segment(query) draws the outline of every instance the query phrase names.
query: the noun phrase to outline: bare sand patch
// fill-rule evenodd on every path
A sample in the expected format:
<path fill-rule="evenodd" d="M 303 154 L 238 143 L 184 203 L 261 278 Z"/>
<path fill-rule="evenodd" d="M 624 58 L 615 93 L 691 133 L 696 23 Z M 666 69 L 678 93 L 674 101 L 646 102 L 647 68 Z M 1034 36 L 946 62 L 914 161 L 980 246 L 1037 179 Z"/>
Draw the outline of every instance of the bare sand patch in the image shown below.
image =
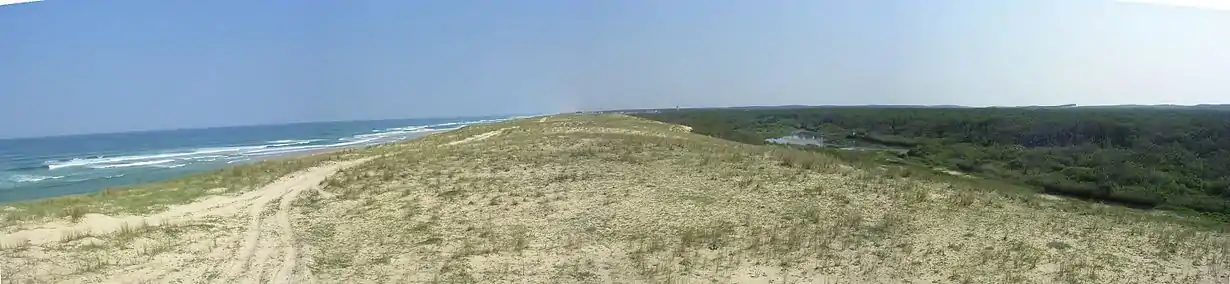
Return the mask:
<path fill-rule="evenodd" d="M 939 172 L 953 176 L 960 177 L 970 178 L 973 177 L 965 173 L 959 171 L 948 169 L 940 167 L 935 167 L 937 168 L 933 168 L 933 170 Z"/>
<path fill-rule="evenodd" d="M 6 272 L 17 271 L 21 273 L 3 276 L 17 281 L 118 282 L 269 282 L 282 283 L 299 282 L 299 258 L 290 224 L 289 207 L 301 192 L 313 189 L 328 176 L 341 169 L 354 166 L 371 159 L 370 158 L 325 164 L 286 176 L 259 189 L 234 196 L 213 196 L 197 202 L 174 206 L 162 212 L 145 216 L 109 216 L 98 214 L 86 214 L 78 224 L 54 222 L 35 228 L 4 235 L 6 257 L 2 262 Z"/>
<path fill-rule="evenodd" d="M 1055 201 L 1059 201 L 1063 200 L 1063 198 L 1059 196 L 1048 194 L 1038 194 L 1038 197 L 1046 200 Z"/>
<path fill-rule="evenodd" d="M 487 132 L 473 136 L 460 140 L 447 143 L 444 145 L 449 146 L 463 144 L 484 140 L 501 134 L 507 130 L 517 128 L 515 127 L 511 127 L 507 128 L 502 128 L 498 130 L 492 131 Z"/>

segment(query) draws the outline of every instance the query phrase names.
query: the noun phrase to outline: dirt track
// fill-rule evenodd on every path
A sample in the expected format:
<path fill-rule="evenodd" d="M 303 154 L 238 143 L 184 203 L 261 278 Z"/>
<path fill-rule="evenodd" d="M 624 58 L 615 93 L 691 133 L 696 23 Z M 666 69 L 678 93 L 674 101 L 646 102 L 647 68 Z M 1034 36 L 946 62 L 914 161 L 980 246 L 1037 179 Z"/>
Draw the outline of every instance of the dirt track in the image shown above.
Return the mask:
<path fill-rule="evenodd" d="M 107 267 L 99 269 L 103 274 L 81 273 L 83 265 L 70 266 L 57 264 L 81 262 L 82 254 L 71 251 L 47 250 L 28 251 L 29 259 L 15 261 L 22 274 L 4 275 L 5 279 L 47 281 L 86 282 L 186 282 L 253 283 L 257 282 L 298 283 L 310 281 L 310 273 L 301 267 L 291 222 L 291 205 L 302 192 L 316 189 L 321 182 L 338 171 L 370 160 L 370 158 L 324 164 L 283 177 L 261 188 L 236 196 L 217 196 L 189 204 L 180 205 L 150 216 L 110 216 L 91 214 L 78 224 L 51 223 L 6 235 L 3 240 L 10 243 L 21 242 L 44 244 L 59 242 L 74 231 L 92 236 L 79 240 L 66 240 L 64 246 L 69 249 L 102 242 L 98 239 L 139 228 L 140 232 L 155 232 L 206 223 L 211 228 L 230 228 L 219 230 L 186 230 L 183 235 L 159 240 L 149 234 L 133 237 L 130 245 L 105 245 L 100 249 Z M 124 251 L 137 250 L 139 254 Z"/>
<path fill-rule="evenodd" d="M 222 278 L 235 280 L 227 282 L 269 282 L 280 283 L 303 282 L 302 277 L 295 277 L 294 273 L 298 265 L 298 252 L 295 246 L 293 232 L 290 221 L 290 208 L 293 201 L 305 190 L 312 189 L 338 170 L 367 161 L 366 159 L 327 165 L 311 169 L 305 172 L 298 173 L 268 185 L 257 191 L 263 193 L 260 197 L 250 203 L 247 217 L 251 221 L 244 234 L 242 248 L 233 252 L 228 270 Z M 276 209 L 271 209 L 275 201 L 279 201 L 276 205 Z M 271 215 L 265 213 L 272 210 L 277 212 Z M 280 259 L 273 256 L 280 255 Z"/>

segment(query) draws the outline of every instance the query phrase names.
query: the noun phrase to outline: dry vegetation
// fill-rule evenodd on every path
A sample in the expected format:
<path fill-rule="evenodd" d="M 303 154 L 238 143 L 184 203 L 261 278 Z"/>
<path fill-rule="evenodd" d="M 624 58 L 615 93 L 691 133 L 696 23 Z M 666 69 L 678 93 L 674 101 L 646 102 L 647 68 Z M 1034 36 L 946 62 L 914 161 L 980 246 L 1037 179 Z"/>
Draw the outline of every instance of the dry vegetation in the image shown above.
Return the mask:
<path fill-rule="evenodd" d="M 268 205 L 291 189 L 275 184 L 293 182 L 300 189 L 304 178 L 288 174 L 341 160 L 352 160 L 358 157 L 381 153 L 385 146 L 359 151 L 352 150 L 292 159 L 273 160 L 170 181 L 128 188 L 112 189 L 94 194 L 56 198 L 0 206 L 0 216 L 4 217 L 0 227 L 0 278 L 10 283 L 79 282 L 91 283 L 114 282 L 227 282 L 233 280 L 217 268 L 217 264 L 233 263 L 243 241 L 248 235 L 273 230 L 273 226 L 250 226 L 248 221 L 254 216 L 261 220 L 274 217 L 263 215 Z M 249 208 L 259 209 L 258 214 L 242 214 Z"/>
<path fill-rule="evenodd" d="M 61 219 L 74 223 L 79 221 L 87 214 L 144 214 L 164 210 L 169 206 L 187 203 L 209 195 L 241 193 L 269 183 L 282 176 L 328 161 L 334 161 L 354 158 L 361 154 L 354 150 L 349 150 L 298 158 L 277 159 L 253 164 L 241 165 L 207 173 L 188 176 L 164 182 L 120 188 L 107 189 L 96 193 L 69 196 L 9 204 L 0 207 L 0 232 L 10 232 L 32 224 L 37 225 L 50 219 Z"/>
<path fill-rule="evenodd" d="M 962 184 L 907 177 L 908 170 L 854 168 L 819 153 L 734 143 L 693 134 L 680 127 L 620 116 L 558 116 L 471 127 L 407 144 L 403 151 L 339 173 L 327 181 L 324 192 L 300 199 L 296 227 L 310 253 L 312 273 L 326 282 L 599 282 L 893 282 L 908 281 L 984 283 L 1024 282 L 1183 283 L 1225 283 L 1230 244 L 1222 233 L 1182 224 L 1150 213 L 1062 199 L 1003 193 Z"/>
<path fill-rule="evenodd" d="M 36 244 L 10 240 L 0 251 L 6 279 L 82 282 L 104 281 L 123 274 L 172 269 L 143 280 L 157 282 L 175 279 L 187 282 L 286 281 L 261 275 L 295 274 L 292 282 L 388 282 L 537 283 L 652 282 L 895 283 L 902 282 L 983 283 L 1230 283 L 1230 240 L 1224 232 L 1170 216 L 1052 197 L 1016 194 L 904 168 L 851 166 L 825 154 L 784 148 L 746 145 L 690 133 L 686 127 L 615 115 L 592 116 L 564 115 L 468 127 L 414 141 L 348 152 L 345 157 L 378 157 L 324 178 L 321 187 L 279 199 L 291 209 L 255 206 L 254 221 L 289 213 L 290 231 L 260 230 L 257 239 L 285 239 L 293 248 L 262 256 L 267 260 L 292 259 L 289 270 L 263 268 L 239 278 L 226 275 L 229 248 L 241 245 L 249 219 L 223 214 L 172 224 L 132 224 L 103 235 L 65 232 L 58 241 Z M 83 203 L 53 208 L 57 201 L 44 201 L 44 211 L 65 212 L 24 218 L 23 225 L 6 225 L 6 233 L 36 221 L 100 218 L 97 214 L 73 213 L 70 208 L 112 208 Z M 236 197 L 244 191 L 219 193 Z M 14 266 L 25 270 L 11 277 Z"/>

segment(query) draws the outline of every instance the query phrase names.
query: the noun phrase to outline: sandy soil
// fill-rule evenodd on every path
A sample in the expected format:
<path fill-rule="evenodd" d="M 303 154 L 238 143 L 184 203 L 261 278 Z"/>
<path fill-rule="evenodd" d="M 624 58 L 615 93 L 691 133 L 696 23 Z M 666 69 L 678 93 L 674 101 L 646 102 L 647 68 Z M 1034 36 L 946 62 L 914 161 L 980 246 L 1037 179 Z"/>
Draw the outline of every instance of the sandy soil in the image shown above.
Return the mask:
<path fill-rule="evenodd" d="M 144 216 L 87 215 L 79 222 L 53 221 L 6 231 L 0 253 L 3 279 L 17 282 L 116 283 L 671 283 L 1230 283 L 1230 237 L 1220 231 L 1189 227 L 1160 214 L 1046 196 L 1011 195 L 959 182 L 905 178 L 884 167 L 863 169 L 814 152 L 740 144 L 691 133 L 687 127 L 613 115 L 587 116 L 564 115 L 472 126 L 411 142 L 368 148 L 356 157 L 372 157 L 324 164 L 283 177 L 263 187 L 226 195 L 225 188 L 208 198 Z"/>
<path fill-rule="evenodd" d="M 502 128 L 498 130 L 488 132 L 465 138 L 465 139 L 460 140 L 447 143 L 444 145 L 449 146 L 470 143 L 480 141 L 497 136 L 503 133 L 504 131 L 516 128 L 517 127 L 511 127 L 509 128 Z"/>
<path fill-rule="evenodd" d="M 2 240 L 9 247 L 25 243 L 29 246 L 6 251 L 4 279 L 14 281 L 58 282 L 161 283 L 196 283 L 203 282 L 252 283 L 256 282 L 297 283 L 310 279 L 311 275 L 298 264 L 299 257 L 291 225 L 290 206 L 302 192 L 316 189 L 320 183 L 335 172 L 371 160 L 364 159 L 325 164 L 284 177 L 259 189 L 234 196 L 215 196 L 190 204 L 175 206 L 163 212 L 147 216 L 110 216 L 90 214 L 77 224 L 55 222 L 5 235 Z"/>
<path fill-rule="evenodd" d="M 1228 283 L 1225 267 L 1228 244 L 1224 235 L 1150 220 L 1142 212 L 1051 198 L 1006 195 L 965 185 L 900 178 L 883 169 L 852 167 L 833 158 L 733 143 L 691 133 L 687 127 L 617 116 L 561 116 L 477 126 L 423 139 L 390 155 L 332 176 L 325 189 L 333 194 L 308 193 L 298 201 L 294 229 L 304 238 L 302 251 L 314 276 L 328 283 L 962 283 Z"/>

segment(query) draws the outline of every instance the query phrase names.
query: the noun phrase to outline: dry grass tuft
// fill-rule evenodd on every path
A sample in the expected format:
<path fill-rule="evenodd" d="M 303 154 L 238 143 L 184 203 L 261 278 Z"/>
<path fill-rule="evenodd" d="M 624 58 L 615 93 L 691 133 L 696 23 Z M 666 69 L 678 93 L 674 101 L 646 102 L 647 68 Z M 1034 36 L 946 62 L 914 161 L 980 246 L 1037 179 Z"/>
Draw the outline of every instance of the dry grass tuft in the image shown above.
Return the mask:
<path fill-rule="evenodd" d="M 90 236 L 89 231 L 84 231 L 73 229 L 69 229 L 61 232 L 60 242 L 69 242 L 85 238 Z"/>
<path fill-rule="evenodd" d="M 227 263 L 249 236 L 258 236 L 257 247 L 278 248 L 253 253 L 253 266 L 268 272 L 277 268 L 261 259 L 280 259 L 284 250 L 265 240 L 294 244 L 300 259 L 294 273 L 309 272 L 321 282 L 608 283 L 782 282 L 857 283 L 1226 283 L 1230 278 L 1230 237 L 1221 230 L 1172 216 L 1061 198 L 1044 198 L 995 188 L 995 182 L 943 174 L 903 164 L 846 163 L 832 152 L 740 144 L 691 133 L 683 127 L 617 115 L 561 115 L 472 126 L 411 141 L 336 154 L 379 157 L 339 172 L 298 195 L 289 211 L 277 211 L 278 202 L 254 213 L 267 226 L 255 235 L 245 235 L 253 220 L 221 214 L 171 226 L 160 221 L 124 223 L 114 233 L 89 235 L 78 231 L 60 232 L 61 242 L 9 242 L 0 244 L 0 265 L 38 272 L 17 277 L 38 282 L 71 281 L 92 282 L 125 273 L 145 273 L 155 279 L 167 274 L 150 263 Z M 280 173 L 324 158 L 310 158 L 228 170 L 163 184 L 178 190 L 113 190 L 98 194 L 33 202 L 0 212 L 10 225 L 50 218 L 49 222 L 80 221 L 87 213 L 144 212 L 203 196 L 204 192 L 238 194 Z M 191 279 L 220 282 L 245 281 L 205 269 Z M 289 215 L 291 238 L 273 221 Z"/>
<path fill-rule="evenodd" d="M 227 193 L 251 190 L 288 174 L 328 161 L 352 159 L 359 155 L 358 150 L 345 150 L 330 153 L 291 159 L 278 159 L 237 166 L 206 173 L 196 174 L 162 182 L 125 187 L 104 189 L 99 192 L 5 204 L 7 210 L 0 210 L 0 226 L 13 226 L 44 223 L 50 218 L 65 218 L 74 223 L 79 221 L 88 213 L 97 213 L 107 215 L 130 214 L 145 214 L 162 210 L 172 205 L 189 203 L 218 192 L 210 192 L 211 189 L 225 189 Z M 362 154 L 379 154 L 389 148 L 372 147 Z"/>
<path fill-rule="evenodd" d="M 64 214 L 69 217 L 70 222 L 75 223 L 79 222 L 83 218 L 86 213 L 86 209 L 80 206 L 75 206 L 68 208 L 67 213 Z"/>
<path fill-rule="evenodd" d="M 951 179 L 933 179 L 913 168 L 893 166 L 863 169 L 823 153 L 799 149 L 738 144 L 677 130 L 676 126 L 617 115 L 562 115 L 544 119 L 521 120 L 469 127 L 405 144 L 386 157 L 340 173 L 324 189 L 364 201 L 315 204 L 296 225 L 315 250 L 313 272 L 323 281 L 366 281 L 559 282 L 892 282 L 904 279 L 939 282 L 1003 283 L 1010 282 L 1155 283 L 1226 278 L 1227 249 L 1205 249 L 1223 234 L 1184 226 L 1137 211 L 1115 210 L 1001 193 Z M 429 264 L 406 269 L 405 263 Z"/>

